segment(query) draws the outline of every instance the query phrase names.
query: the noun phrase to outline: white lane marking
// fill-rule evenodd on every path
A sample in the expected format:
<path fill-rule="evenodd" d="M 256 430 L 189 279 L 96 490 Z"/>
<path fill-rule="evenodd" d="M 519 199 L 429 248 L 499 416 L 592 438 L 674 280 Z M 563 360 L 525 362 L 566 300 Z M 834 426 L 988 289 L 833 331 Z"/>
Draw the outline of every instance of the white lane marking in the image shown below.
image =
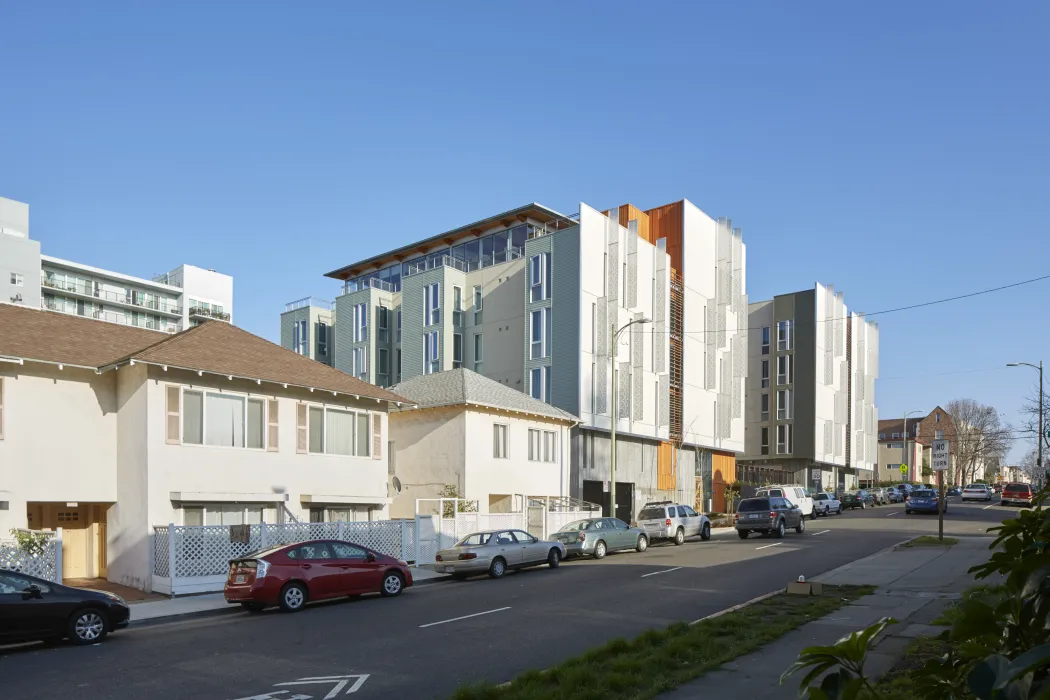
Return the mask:
<path fill-rule="evenodd" d="M 454 618 L 431 623 L 420 625 L 419 628 L 425 628 L 466 619 L 511 609 L 511 606 L 505 606 L 500 608 Z"/>
<path fill-rule="evenodd" d="M 648 573 L 641 576 L 642 578 L 665 573 L 676 571 L 684 567 L 673 567 L 675 568 Z"/>
<path fill-rule="evenodd" d="M 887 517 L 898 515 L 900 514 L 900 511 L 895 511 L 893 512 L 887 513 L 886 516 Z"/>
<path fill-rule="evenodd" d="M 831 531 L 829 530 L 824 530 L 824 531 L 813 533 L 811 534 L 814 536 L 825 534 L 826 533 Z"/>
<path fill-rule="evenodd" d="M 783 542 L 779 542 L 775 543 L 758 547 L 754 549 L 759 550 L 772 547 L 779 546 L 783 544 Z"/>
<path fill-rule="evenodd" d="M 988 505 L 983 508 L 985 510 L 986 510 L 993 507 L 994 504 L 990 505 Z"/>

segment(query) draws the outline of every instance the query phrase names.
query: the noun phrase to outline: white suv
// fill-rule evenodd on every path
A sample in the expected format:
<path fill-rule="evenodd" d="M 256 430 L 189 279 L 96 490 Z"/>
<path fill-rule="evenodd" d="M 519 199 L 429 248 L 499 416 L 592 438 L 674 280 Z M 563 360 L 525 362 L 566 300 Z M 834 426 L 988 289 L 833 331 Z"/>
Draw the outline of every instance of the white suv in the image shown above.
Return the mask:
<path fill-rule="evenodd" d="M 711 527 L 709 519 L 704 515 L 696 512 L 692 507 L 667 501 L 646 503 L 638 514 L 637 527 L 643 530 L 651 542 L 660 539 L 672 539 L 676 545 L 682 545 L 687 537 L 698 535 L 705 541 L 711 538 Z"/>
<path fill-rule="evenodd" d="M 800 509 L 804 517 L 811 519 L 815 519 L 816 515 L 813 499 L 803 487 L 795 485 L 774 485 L 759 488 L 754 495 L 757 497 L 780 497 L 785 498 Z"/>

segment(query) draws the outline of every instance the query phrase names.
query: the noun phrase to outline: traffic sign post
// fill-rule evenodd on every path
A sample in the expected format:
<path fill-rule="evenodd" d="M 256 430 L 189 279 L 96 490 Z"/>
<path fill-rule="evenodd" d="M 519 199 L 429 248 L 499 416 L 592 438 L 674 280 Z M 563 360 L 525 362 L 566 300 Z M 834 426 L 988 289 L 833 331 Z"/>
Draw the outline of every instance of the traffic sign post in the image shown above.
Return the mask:
<path fill-rule="evenodd" d="M 939 534 L 939 541 L 943 541 L 943 519 L 945 495 L 944 478 L 945 471 L 949 469 L 950 463 L 950 444 L 948 440 L 940 439 L 936 439 L 932 441 L 932 469 L 937 472 L 939 493 L 938 504 Z"/>

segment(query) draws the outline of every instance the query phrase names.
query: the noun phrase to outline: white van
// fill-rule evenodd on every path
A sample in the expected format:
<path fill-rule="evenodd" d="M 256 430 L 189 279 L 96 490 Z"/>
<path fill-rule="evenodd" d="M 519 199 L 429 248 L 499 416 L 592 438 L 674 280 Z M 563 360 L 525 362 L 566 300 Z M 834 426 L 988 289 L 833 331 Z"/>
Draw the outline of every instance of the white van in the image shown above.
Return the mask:
<path fill-rule="evenodd" d="M 776 497 L 781 497 L 785 498 L 793 504 L 799 507 L 806 518 L 815 519 L 816 516 L 813 499 L 803 487 L 796 485 L 774 485 L 759 488 L 756 492 L 755 496 Z"/>

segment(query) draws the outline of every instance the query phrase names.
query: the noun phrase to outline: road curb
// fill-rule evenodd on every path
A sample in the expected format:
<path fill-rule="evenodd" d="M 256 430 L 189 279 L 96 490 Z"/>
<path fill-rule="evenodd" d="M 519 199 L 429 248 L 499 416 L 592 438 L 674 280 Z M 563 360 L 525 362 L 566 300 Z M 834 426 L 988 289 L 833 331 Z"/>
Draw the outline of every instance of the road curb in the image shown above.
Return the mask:
<path fill-rule="evenodd" d="M 690 625 L 694 625 L 704 621 L 716 618 L 770 598 L 785 592 L 787 588 L 780 588 L 771 592 L 759 596 L 744 602 L 716 612 L 688 623 Z"/>
<path fill-rule="evenodd" d="M 234 613 L 245 612 L 238 604 L 228 604 L 222 607 L 157 616 L 138 620 L 134 619 L 134 606 L 131 607 L 132 618 L 127 628 L 140 628 L 186 620 L 201 619 L 211 617 L 217 617 Z M 455 580 L 450 576 L 441 576 L 415 581 L 411 588 L 439 584 Z"/>

